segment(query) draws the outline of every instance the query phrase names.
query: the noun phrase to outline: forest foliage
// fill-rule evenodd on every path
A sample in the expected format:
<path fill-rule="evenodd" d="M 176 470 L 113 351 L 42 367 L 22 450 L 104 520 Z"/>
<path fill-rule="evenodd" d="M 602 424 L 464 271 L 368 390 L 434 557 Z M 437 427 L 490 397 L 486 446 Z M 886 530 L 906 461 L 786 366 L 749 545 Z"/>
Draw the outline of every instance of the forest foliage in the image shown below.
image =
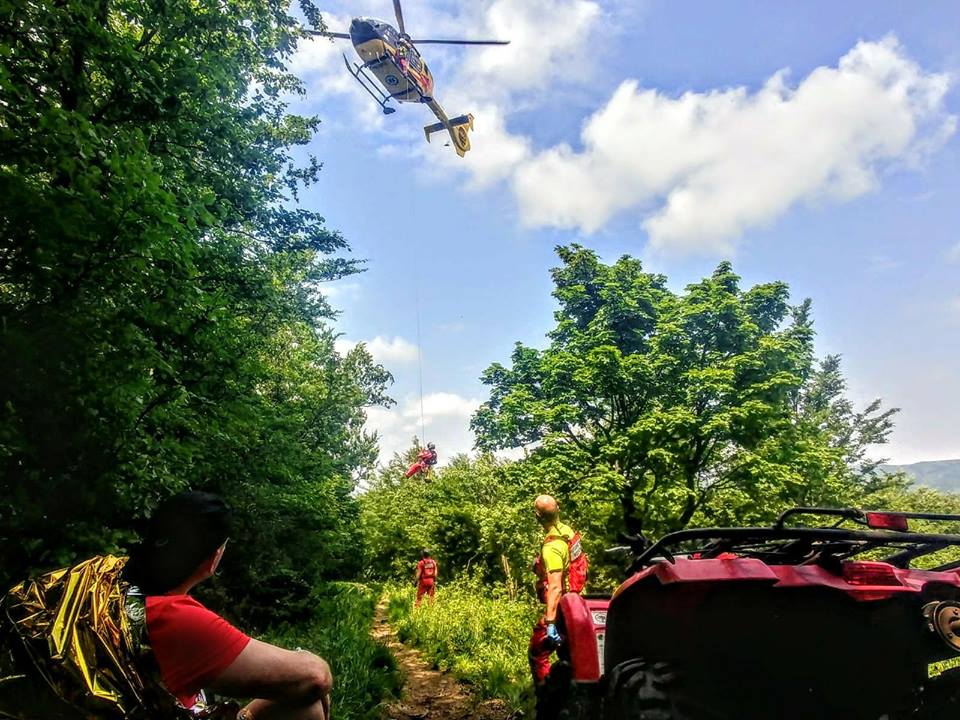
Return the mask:
<path fill-rule="evenodd" d="M 530 597 L 510 598 L 501 588 L 492 590 L 476 580 L 464 579 L 444 585 L 434 603 L 424 602 L 418 607 L 413 607 L 413 587 L 388 584 L 384 591 L 387 602 L 387 614 L 401 641 L 416 646 L 435 667 L 466 681 L 484 698 L 500 698 L 506 701 L 513 711 L 531 711 L 533 706 L 533 689 L 529 679 L 529 668 L 526 651 L 531 626 L 539 610 Z"/>
<path fill-rule="evenodd" d="M 879 474 L 874 451 L 891 433 L 896 412 L 877 401 L 858 409 L 848 400 L 839 357 L 816 357 L 812 302 L 793 299 L 782 281 L 745 287 L 729 262 L 679 291 L 629 255 L 609 263 L 578 244 L 560 248 L 554 271 L 555 323 L 540 348 L 518 343 L 508 361 L 491 363 L 481 378 L 491 392 L 472 420 L 479 455 L 454 457 L 426 477 L 402 478 L 416 446 L 376 472 L 377 437 L 364 429 L 366 407 L 389 405 L 390 374 L 360 346 L 339 354 L 323 284 L 364 270 L 344 239 L 315 211 L 300 207 L 298 194 L 321 170 L 314 157 L 298 163 L 320 120 L 291 113 L 286 104 L 304 88 L 285 68 L 306 31 L 281 0 L 0 0 L 0 584 L 98 553 L 123 551 L 159 501 L 186 487 L 221 492 L 238 511 L 235 533 L 208 598 L 250 631 L 269 627 L 273 638 L 331 654 L 355 705 L 347 714 L 361 717 L 394 682 L 388 659 L 366 637 L 374 598 L 362 588 L 331 593 L 328 580 L 359 577 L 410 581 L 419 551 L 429 547 L 440 563 L 441 596 L 435 609 L 397 617 L 401 631 L 490 693 L 514 693 L 519 673 L 516 649 L 532 616 L 530 564 L 539 545 L 532 498 L 546 491 L 560 499 L 562 516 L 580 530 L 593 563 L 592 589 L 610 589 L 621 578 L 622 562 L 604 553 L 624 532 L 657 535 L 694 524 L 766 523 L 791 504 L 849 505 L 957 512 L 957 497 L 908 487 L 902 477 Z M 303 0 L 300 13 L 315 27 L 321 22 L 315 6 Z M 491 667 L 465 649 L 490 644 Z M 508 462 L 494 453 L 521 450 L 524 459 Z"/>
<path fill-rule="evenodd" d="M 384 392 L 391 378 L 360 346 L 343 356 L 334 351 L 333 311 L 324 297 L 322 284 L 363 270 L 343 239 L 316 212 L 297 207 L 297 192 L 316 178 L 319 162 L 295 163 L 294 148 L 307 144 L 319 120 L 288 113 L 285 103 L 304 88 L 284 67 L 305 32 L 284 1 L 242 0 L 232 3 L 136 0 L 29 1 L 0 6 L 0 199 L 0 554 L 4 559 L 0 581 L 9 582 L 31 569 L 54 567 L 96 552 L 119 550 L 134 537 L 137 523 L 163 498 L 186 487 L 222 492 L 238 509 L 238 527 L 226 559 L 221 589 L 236 599 L 233 609 L 255 623 L 266 620 L 277 597 L 302 596 L 320 580 L 356 572 L 357 508 L 353 495 L 355 474 L 373 465 L 376 439 L 363 430 L 365 405 L 390 403 Z"/>
<path fill-rule="evenodd" d="M 845 396 L 845 385 L 836 356 L 816 360 L 810 301 L 791 304 L 788 286 L 778 281 L 743 288 L 730 263 L 722 262 L 712 275 L 673 293 L 663 275 L 645 272 L 638 260 L 625 256 L 608 266 L 586 247 L 559 247 L 561 265 L 552 271 L 558 308 L 547 346 L 543 351 L 517 343 L 508 367 L 495 362 L 482 375 L 492 394 L 473 419 L 481 448 L 533 447 L 529 463 L 568 496 L 581 495 L 584 483 L 623 507 L 629 529 L 657 533 L 681 529 L 693 522 L 768 520 L 786 504 L 844 504 L 877 482 L 866 448 L 886 441 L 896 410 L 883 410 L 878 400 L 857 413 Z"/>
<path fill-rule="evenodd" d="M 645 272 L 640 262 L 628 255 L 608 264 L 586 247 L 558 247 L 560 265 L 551 271 L 558 308 L 544 348 L 517 344 L 507 365 L 494 363 L 482 374 L 491 394 L 472 419 L 481 454 L 473 459 L 460 456 L 426 478 L 401 479 L 407 456 L 396 456 L 361 499 L 368 571 L 379 578 L 408 576 L 421 546 L 432 548 L 448 578 L 466 574 L 527 592 L 533 583 L 529 567 L 539 544 L 531 505 L 537 493 L 551 493 L 560 500 L 561 516 L 581 532 L 593 566 L 592 590 L 611 589 L 622 577 L 622 561 L 603 551 L 622 542 L 622 533 L 656 536 L 692 525 L 769 524 L 788 506 L 807 505 L 909 508 L 953 506 L 956 499 L 926 490 L 910 490 L 904 477 L 880 472 L 877 454 L 893 430 L 896 409 L 885 409 L 878 399 L 859 409 L 848 399 L 839 356 L 815 357 L 812 301 L 791 301 L 788 287 L 780 281 L 744 288 L 730 263 L 722 262 L 712 274 L 676 293 L 663 275 Z M 522 449 L 525 457 L 515 463 L 496 459 L 493 450 Z"/>
<path fill-rule="evenodd" d="M 379 593 L 372 588 L 358 583 L 335 582 L 325 584 L 323 593 L 316 597 L 314 611 L 308 621 L 275 624 L 261 640 L 289 648 L 303 648 L 329 660 L 335 679 L 332 695 L 332 715 L 353 720 L 376 720 L 382 716 L 384 699 L 397 696 L 403 681 L 395 660 L 388 649 L 371 637 L 370 630 Z"/>

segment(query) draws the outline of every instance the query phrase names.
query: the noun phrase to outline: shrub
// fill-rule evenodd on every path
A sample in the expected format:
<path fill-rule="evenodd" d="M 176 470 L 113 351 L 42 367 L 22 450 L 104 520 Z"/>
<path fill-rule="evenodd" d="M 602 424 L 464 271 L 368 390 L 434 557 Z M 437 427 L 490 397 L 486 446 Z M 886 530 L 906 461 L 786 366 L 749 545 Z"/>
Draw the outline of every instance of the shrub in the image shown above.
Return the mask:
<path fill-rule="evenodd" d="M 436 667 L 474 685 L 481 696 L 501 698 L 509 703 L 514 710 L 532 710 L 533 696 L 526 651 L 531 629 L 540 609 L 529 599 L 510 600 L 503 586 L 484 585 L 474 580 L 462 580 L 438 587 L 435 603 L 423 602 L 419 608 L 413 608 L 414 591 L 412 587 L 390 586 L 387 590 L 389 618 L 396 628 L 400 639 L 419 648 Z"/>
<path fill-rule="evenodd" d="M 387 649 L 374 641 L 370 636 L 376 598 L 374 591 L 363 585 L 351 583 L 332 583 L 321 590 L 310 618 L 306 622 L 280 625 L 270 629 L 262 640 L 293 649 L 299 647 L 321 656 L 330 663 L 335 680 L 332 699 L 333 715 L 343 720 L 374 720 L 381 715 L 383 701 L 397 694 L 401 682 L 395 661 Z"/>

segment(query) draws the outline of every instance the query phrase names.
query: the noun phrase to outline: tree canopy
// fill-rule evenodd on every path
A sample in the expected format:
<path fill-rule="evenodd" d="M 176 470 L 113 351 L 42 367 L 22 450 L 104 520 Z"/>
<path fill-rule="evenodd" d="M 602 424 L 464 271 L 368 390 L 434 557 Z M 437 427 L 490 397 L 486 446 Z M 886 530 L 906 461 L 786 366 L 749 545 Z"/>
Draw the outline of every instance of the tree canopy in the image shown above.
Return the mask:
<path fill-rule="evenodd" d="M 193 0 L 0 1 L 0 456 L 0 581 L 97 552 L 119 550 L 136 536 L 136 525 L 162 498 L 187 486 L 219 491 L 238 507 L 240 519 L 219 591 L 231 590 L 235 609 L 255 621 L 275 617 L 273 598 L 305 597 L 320 579 L 359 572 L 366 539 L 368 568 L 377 573 L 399 574 L 420 545 L 430 544 L 447 565 L 517 582 L 536 534 L 528 503 L 537 492 L 554 492 L 595 555 L 621 528 L 659 533 L 697 523 L 765 521 L 786 504 L 847 503 L 898 492 L 896 483 L 879 477 L 869 450 L 887 439 L 895 412 L 876 402 L 858 410 L 849 402 L 838 356 L 816 359 L 810 302 L 792 304 L 787 286 L 778 281 L 744 288 L 729 262 L 679 292 L 629 255 L 609 264 L 582 246 L 561 247 L 553 278 L 558 310 L 544 349 L 517 344 L 509 364 L 493 363 L 482 376 L 491 394 L 472 420 L 480 450 L 526 447 L 530 455 L 521 462 L 458 458 L 429 482 L 399 480 L 401 459 L 384 469 L 363 501 L 356 500 L 357 478 L 369 476 L 376 460 L 376 437 L 364 430 L 364 407 L 389 404 L 390 375 L 361 346 L 338 354 L 322 284 L 363 270 L 344 240 L 317 212 L 299 207 L 298 194 L 322 169 L 316 158 L 296 161 L 320 121 L 288 112 L 287 100 L 304 89 L 285 67 L 305 32 L 281 0 Z M 303 0 L 302 15 L 319 27 L 317 8 Z M 939 502 L 920 493 L 903 502 Z"/>
<path fill-rule="evenodd" d="M 391 377 L 360 347 L 341 357 L 335 350 L 322 283 L 360 271 L 343 237 L 327 228 L 320 214 L 297 206 L 297 191 L 321 169 L 316 159 L 296 164 L 292 149 L 308 142 L 319 120 L 288 113 L 285 99 L 304 90 L 284 66 L 304 32 L 280 0 L 253 1 L 29 0 L 0 4 L 0 368 L 0 548 L 6 577 L 119 546 L 131 538 L 131 526 L 164 496 L 188 486 L 220 490 L 239 506 L 244 537 L 230 553 L 238 585 L 258 576 L 260 587 L 352 566 L 356 511 L 352 475 L 375 461 L 375 438 L 363 431 L 363 405 L 390 402 L 383 392 Z M 306 16 L 319 23 L 315 8 L 305 3 Z"/>
<path fill-rule="evenodd" d="M 415 446 L 402 455 L 398 454 L 377 475 L 368 491 L 361 496 L 361 525 L 366 551 L 365 568 L 371 577 L 412 579 L 413 567 L 422 548 L 429 548 L 439 563 L 441 582 L 465 574 L 487 582 L 504 582 L 515 591 L 531 581 L 528 569 L 536 543 L 537 532 L 532 513 L 533 484 L 518 481 L 510 471 L 514 464 L 488 454 L 472 459 L 465 455 L 454 456 L 445 466 L 426 477 L 403 478 L 403 472 L 419 448 Z"/>
<path fill-rule="evenodd" d="M 622 504 L 631 530 L 645 528 L 656 532 L 685 528 L 693 519 L 715 522 L 729 516 L 733 502 L 738 516 L 768 517 L 784 504 L 838 501 L 871 478 L 872 465 L 866 461 L 866 446 L 884 441 L 892 426 L 893 411 L 881 412 L 879 401 L 857 414 L 846 399 L 837 357 L 815 362 L 809 301 L 791 307 L 787 285 L 777 281 L 743 289 L 729 262 L 722 262 L 711 275 L 675 294 L 664 276 L 644 271 L 639 261 L 626 255 L 608 266 L 591 250 L 575 245 L 557 249 L 562 264 L 552 271 L 558 308 L 545 350 L 516 344 L 509 367 L 494 362 L 482 375 L 492 394 L 472 418 L 478 446 L 486 450 L 523 446 L 534 448 L 530 461 L 560 494 L 609 503 L 603 524 L 614 523 L 612 501 Z"/>

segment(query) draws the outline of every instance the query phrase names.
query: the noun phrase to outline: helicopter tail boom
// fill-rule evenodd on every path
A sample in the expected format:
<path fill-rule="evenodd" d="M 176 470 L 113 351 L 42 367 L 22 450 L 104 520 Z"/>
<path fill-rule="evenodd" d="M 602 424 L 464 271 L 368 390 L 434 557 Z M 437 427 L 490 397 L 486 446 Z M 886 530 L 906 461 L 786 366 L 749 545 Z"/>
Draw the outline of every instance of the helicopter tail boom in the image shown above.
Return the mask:
<path fill-rule="evenodd" d="M 442 123 L 433 123 L 435 124 L 428 125 L 424 127 L 425 136 L 427 141 L 430 142 L 430 137 L 432 133 L 438 132 L 446 129 L 446 126 Z"/>

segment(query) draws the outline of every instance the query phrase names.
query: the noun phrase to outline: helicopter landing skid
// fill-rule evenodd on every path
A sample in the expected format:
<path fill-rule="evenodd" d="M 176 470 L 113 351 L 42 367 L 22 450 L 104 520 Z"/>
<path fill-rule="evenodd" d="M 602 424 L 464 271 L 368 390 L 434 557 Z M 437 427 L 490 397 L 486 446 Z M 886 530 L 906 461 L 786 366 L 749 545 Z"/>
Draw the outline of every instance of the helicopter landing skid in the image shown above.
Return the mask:
<path fill-rule="evenodd" d="M 355 64 L 352 65 L 344 53 L 343 58 L 348 71 L 358 82 L 374 99 L 380 106 L 384 114 L 387 115 L 394 113 L 397 109 L 387 104 L 392 97 L 382 91 L 376 83 L 369 75 L 366 70 L 366 65 L 362 66 Z"/>

